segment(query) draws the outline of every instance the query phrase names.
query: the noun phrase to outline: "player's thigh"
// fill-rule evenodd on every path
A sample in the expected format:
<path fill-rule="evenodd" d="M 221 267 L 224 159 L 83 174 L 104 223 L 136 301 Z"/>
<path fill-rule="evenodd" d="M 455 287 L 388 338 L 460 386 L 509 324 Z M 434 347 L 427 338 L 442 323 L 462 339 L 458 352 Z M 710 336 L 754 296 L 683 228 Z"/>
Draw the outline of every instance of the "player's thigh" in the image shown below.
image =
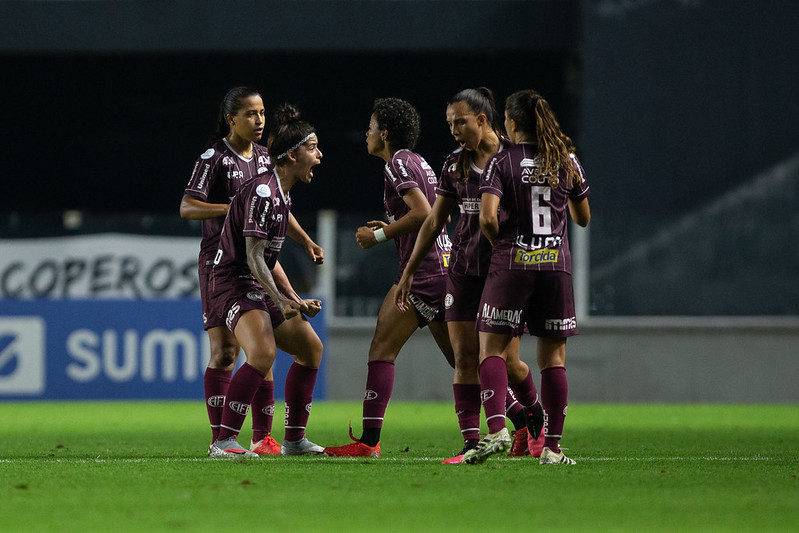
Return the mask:
<path fill-rule="evenodd" d="M 269 314 L 261 310 L 251 310 L 243 313 L 236 324 L 234 332 L 239 343 L 246 355 L 248 364 L 265 373 L 272 367 L 276 354 L 276 345 Z"/>
<path fill-rule="evenodd" d="M 369 361 L 382 360 L 393 362 L 401 349 L 413 333 L 419 326 L 417 315 L 415 310 L 412 306 L 403 312 L 396 308 L 394 296 L 396 289 L 396 285 L 392 285 L 381 306 L 378 317 L 374 335 L 370 346 Z"/>
<path fill-rule="evenodd" d="M 299 315 L 284 322 L 274 329 L 275 342 L 278 348 L 292 356 L 298 363 L 311 368 L 316 368 L 321 364 L 323 348 L 322 342 L 308 320 Z"/>

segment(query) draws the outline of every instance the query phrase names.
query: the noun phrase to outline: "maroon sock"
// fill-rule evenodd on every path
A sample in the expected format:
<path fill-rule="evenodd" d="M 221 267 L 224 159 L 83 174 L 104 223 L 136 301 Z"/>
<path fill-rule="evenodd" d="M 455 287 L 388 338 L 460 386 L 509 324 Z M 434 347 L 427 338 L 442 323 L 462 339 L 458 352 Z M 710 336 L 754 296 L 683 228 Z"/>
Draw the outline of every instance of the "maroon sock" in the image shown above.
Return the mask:
<path fill-rule="evenodd" d="M 488 427 L 489 433 L 496 433 L 506 426 L 504 409 L 508 386 L 505 360 L 498 356 L 492 356 L 485 359 L 479 366 L 479 372 L 481 387 L 481 399 Z"/>
<path fill-rule="evenodd" d="M 368 363 L 368 371 L 362 413 L 364 431 L 361 438 L 362 442 L 370 446 L 375 446 L 379 440 L 385 413 L 393 390 L 394 374 L 394 363 L 386 361 L 373 361 Z"/>
<path fill-rule="evenodd" d="M 465 442 L 471 440 L 479 440 L 480 418 L 480 411 L 481 407 L 480 398 L 480 384 L 453 384 L 453 388 L 455 401 L 455 408 L 458 419 L 459 426 Z"/>
<path fill-rule="evenodd" d="M 527 377 L 520 382 L 515 384 L 509 384 L 515 396 L 523 407 L 531 407 L 539 401 L 538 392 L 532 378 L 532 374 L 528 371 Z"/>
<path fill-rule="evenodd" d="M 294 442 L 302 439 L 305 435 L 305 429 L 310 413 L 314 388 L 318 372 L 318 368 L 310 368 L 294 362 L 290 367 L 285 381 L 285 433 L 284 440 Z"/>
<path fill-rule="evenodd" d="M 505 413 L 507 418 L 511 420 L 516 430 L 525 427 L 525 417 L 524 408 L 522 405 L 517 399 L 512 389 L 509 386 L 506 391 L 505 406 Z"/>
<path fill-rule="evenodd" d="M 252 423 L 253 433 L 252 440 L 257 443 L 271 433 L 275 405 L 274 394 L 274 381 L 263 381 L 260 386 L 253 399 L 252 406 Z"/>
<path fill-rule="evenodd" d="M 248 364 L 244 363 L 240 369 L 236 371 L 231 380 L 221 421 L 221 426 L 219 431 L 218 440 L 224 440 L 238 434 L 240 431 L 254 397 L 265 377 L 263 373 Z"/>
<path fill-rule="evenodd" d="M 207 412 L 212 432 L 212 441 L 216 441 L 218 436 L 223 410 L 225 403 L 225 398 L 231 379 L 232 372 L 220 369 L 216 369 L 208 367 L 205 371 L 204 378 L 204 390 Z"/>
<path fill-rule="evenodd" d="M 567 406 L 568 387 L 565 367 L 550 367 L 541 371 L 541 396 L 545 414 L 545 441 L 544 445 L 556 453 L 560 452 L 559 443 L 561 437 L 566 414 Z"/>

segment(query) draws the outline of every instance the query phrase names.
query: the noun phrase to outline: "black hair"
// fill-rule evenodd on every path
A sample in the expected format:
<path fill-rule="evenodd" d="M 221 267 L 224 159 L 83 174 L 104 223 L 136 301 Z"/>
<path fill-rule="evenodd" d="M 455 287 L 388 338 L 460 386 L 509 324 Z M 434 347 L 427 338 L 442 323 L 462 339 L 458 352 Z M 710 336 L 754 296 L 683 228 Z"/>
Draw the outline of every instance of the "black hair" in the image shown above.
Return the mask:
<path fill-rule="evenodd" d="M 459 102 L 464 102 L 468 105 L 469 109 L 477 115 L 481 113 L 485 114 L 488 122 L 502 144 L 510 144 L 506 140 L 504 128 L 497 111 L 493 92 L 489 88 L 483 87 L 479 87 L 475 89 L 465 89 L 460 91 L 447 101 L 447 105 L 451 105 Z M 458 155 L 456 166 L 456 176 L 458 181 L 462 183 L 468 182 L 471 165 L 475 156 L 470 150 L 462 149 Z"/>
<path fill-rule="evenodd" d="M 230 126 L 227 120 L 228 115 L 236 115 L 243 106 L 243 99 L 253 96 L 260 96 L 260 93 L 251 87 L 240 86 L 230 89 L 220 103 L 214 135 L 209 143 L 209 145 L 227 136 L 230 131 Z"/>
<path fill-rule="evenodd" d="M 300 143 L 310 135 L 316 133 L 315 128 L 310 124 L 302 120 L 298 108 L 288 103 L 284 103 L 277 108 L 274 115 L 274 126 L 269 135 L 268 148 L 270 152 L 273 167 L 286 157 L 289 152 L 297 149 Z"/>
<path fill-rule="evenodd" d="M 398 98 L 381 98 L 374 101 L 373 112 L 376 118 L 379 130 L 387 130 L 387 141 L 394 150 L 407 149 L 412 150 L 415 146 L 420 134 L 420 116 L 414 107 L 406 101 Z"/>

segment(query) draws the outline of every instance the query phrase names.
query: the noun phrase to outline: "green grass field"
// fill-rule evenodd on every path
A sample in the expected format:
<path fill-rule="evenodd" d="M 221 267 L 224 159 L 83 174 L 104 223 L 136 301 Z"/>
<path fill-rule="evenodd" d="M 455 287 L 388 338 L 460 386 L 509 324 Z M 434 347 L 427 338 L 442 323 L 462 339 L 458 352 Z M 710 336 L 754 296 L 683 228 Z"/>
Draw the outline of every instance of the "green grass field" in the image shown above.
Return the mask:
<path fill-rule="evenodd" d="M 202 402 L 108 402 L 0 403 L 0 531 L 320 531 L 799 531 L 799 406 L 623 405 L 570 405 L 563 444 L 577 466 L 538 465 L 536 459 L 493 458 L 483 465 L 442 465 L 440 461 L 460 449 L 459 434 L 451 403 L 391 403 L 383 433 L 382 459 L 301 457 L 248 460 L 210 460 L 205 455 L 210 437 Z M 347 443 L 347 422 L 351 418 L 360 433 L 360 403 L 315 402 L 308 437 L 323 446 Z M 282 436 L 282 412 L 277 412 L 275 428 L 278 441 Z M 240 442 L 249 442 L 249 430 L 244 430 Z"/>

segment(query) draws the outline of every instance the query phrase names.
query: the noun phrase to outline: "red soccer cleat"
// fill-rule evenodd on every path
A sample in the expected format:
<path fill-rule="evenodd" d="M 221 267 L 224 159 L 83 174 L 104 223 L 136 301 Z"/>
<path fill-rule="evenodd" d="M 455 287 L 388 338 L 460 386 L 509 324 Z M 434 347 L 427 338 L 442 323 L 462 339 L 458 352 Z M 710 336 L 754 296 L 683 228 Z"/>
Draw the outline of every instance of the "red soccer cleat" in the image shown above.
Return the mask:
<path fill-rule="evenodd" d="M 267 455 L 280 455 L 281 446 L 269 433 L 266 437 L 257 442 L 251 441 L 250 450 L 260 456 Z"/>
<path fill-rule="evenodd" d="M 544 447 L 545 436 L 544 434 L 545 432 L 543 428 L 540 431 L 538 439 L 534 439 L 531 433 L 527 432 L 527 446 L 529 450 L 529 454 L 533 457 L 540 458 Z"/>
<path fill-rule="evenodd" d="M 529 433 L 526 427 L 522 427 L 522 428 L 513 432 L 513 440 L 510 453 L 509 452 L 508 457 L 525 457 L 530 455 L 529 446 L 529 442 L 530 438 Z"/>
<path fill-rule="evenodd" d="M 324 450 L 325 455 L 343 457 L 373 457 L 377 458 L 381 457 L 380 445 L 379 441 L 374 447 L 365 444 L 353 436 L 351 426 L 350 424 L 349 431 L 349 436 L 354 442 L 346 445 L 335 447 L 326 447 Z"/>

